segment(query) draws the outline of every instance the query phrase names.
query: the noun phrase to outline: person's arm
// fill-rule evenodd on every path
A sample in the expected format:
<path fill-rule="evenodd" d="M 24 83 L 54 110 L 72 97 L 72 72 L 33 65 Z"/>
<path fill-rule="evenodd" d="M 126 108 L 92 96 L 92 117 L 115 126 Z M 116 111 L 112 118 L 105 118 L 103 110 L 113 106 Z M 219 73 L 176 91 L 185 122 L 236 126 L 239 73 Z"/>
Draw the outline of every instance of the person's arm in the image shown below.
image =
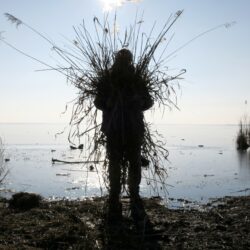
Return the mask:
<path fill-rule="evenodd" d="M 111 87 L 108 81 L 103 81 L 99 83 L 99 86 L 96 97 L 94 101 L 94 106 L 95 104 L 96 108 L 102 110 L 102 111 L 107 110 L 112 108 L 114 100 L 114 95 Z"/>
<path fill-rule="evenodd" d="M 126 99 L 125 100 L 127 104 L 127 106 L 131 109 L 136 109 L 141 111 L 145 111 L 152 107 L 154 102 L 148 91 L 146 87 L 145 88 L 141 88 L 138 92 L 131 95 L 128 95 Z"/>
<path fill-rule="evenodd" d="M 140 80 L 141 89 L 140 87 L 141 103 L 141 110 L 144 111 L 145 111 L 151 108 L 153 105 L 154 104 L 153 99 L 150 94 L 145 82 L 141 79 Z"/>
<path fill-rule="evenodd" d="M 108 109 L 110 96 L 110 87 L 109 80 L 107 76 L 108 75 L 104 75 L 104 76 L 98 79 L 97 88 L 97 93 L 94 102 L 95 107 L 100 110 L 104 111 L 104 110 Z"/>
<path fill-rule="evenodd" d="M 152 98 L 149 93 L 147 89 L 146 90 L 144 93 L 144 95 L 142 99 L 142 107 L 141 105 L 142 111 L 145 111 L 149 109 L 153 106 L 154 103 Z"/>
<path fill-rule="evenodd" d="M 149 109 L 153 106 L 154 102 L 152 97 L 149 92 L 146 81 L 143 79 L 141 75 L 137 73 L 135 76 L 136 85 L 134 86 L 137 86 L 135 92 L 136 90 L 136 94 L 135 96 L 137 100 L 137 103 L 139 103 L 140 109 L 141 111 L 145 111 Z"/>

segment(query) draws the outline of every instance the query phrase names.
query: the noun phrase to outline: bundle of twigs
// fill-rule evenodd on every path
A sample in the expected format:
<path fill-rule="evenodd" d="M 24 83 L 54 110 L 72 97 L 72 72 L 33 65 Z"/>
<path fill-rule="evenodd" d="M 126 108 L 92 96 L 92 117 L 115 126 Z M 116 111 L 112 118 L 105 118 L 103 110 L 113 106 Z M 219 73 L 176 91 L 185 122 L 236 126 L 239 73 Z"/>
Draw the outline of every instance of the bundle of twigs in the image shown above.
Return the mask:
<path fill-rule="evenodd" d="M 55 52 L 62 59 L 60 64 L 55 67 L 50 65 L 19 50 L 3 39 L 1 39 L 4 43 L 21 53 L 44 65 L 49 69 L 55 70 L 66 76 L 68 81 L 72 84 L 79 90 L 78 96 L 73 102 L 72 114 L 70 122 L 71 129 L 68 138 L 71 143 L 80 138 L 85 146 L 85 151 L 88 156 L 87 161 L 91 161 L 95 162 L 95 169 L 99 167 L 98 163 L 102 163 L 106 167 L 108 163 L 105 150 L 105 135 L 101 132 L 100 125 L 101 121 L 97 110 L 94 105 L 94 100 L 98 92 L 97 87 L 99 81 L 106 78 L 108 73 L 114 62 L 116 52 L 123 48 L 129 49 L 133 55 L 133 62 L 136 73 L 140 75 L 157 107 L 177 107 L 177 100 L 174 86 L 178 86 L 178 81 L 185 72 L 183 69 L 174 76 L 169 75 L 166 66 L 168 58 L 197 38 L 209 32 L 221 27 L 230 28 L 231 24 L 223 24 L 209 30 L 198 35 L 170 54 L 166 55 L 166 50 L 168 45 L 172 38 L 170 35 L 167 39 L 170 30 L 182 14 L 183 11 L 177 11 L 174 15 L 170 15 L 166 23 L 157 35 L 155 35 L 155 23 L 147 36 L 142 30 L 143 26 L 143 22 L 142 18 L 135 18 L 134 24 L 122 34 L 116 30 L 117 24 L 116 14 L 111 22 L 107 15 L 101 23 L 97 17 L 93 18 L 94 34 L 89 32 L 84 22 L 78 27 L 74 27 L 75 35 L 75 39 L 71 41 L 68 49 L 62 48 L 58 46 L 45 36 L 32 27 L 10 14 L 5 14 L 8 19 L 17 26 L 23 25 L 30 29 L 50 44 Z M 149 124 L 145 123 L 146 130 L 142 150 L 142 156 L 150 161 L 148 168 L 144 173 L 147 183 L 154 187 L 154 191 L 166 190 L 166 182 L 167 172 L 163 162 L 168 156 L 168 152 L 161 138 L 156 131 L 153 133 L 150 129 Z M 98 177 L 104 177 L 104 183 L 106 183 L 105 174 Z"/>
<path fill-rule="evenodd" d="M 65 75 L 68 81 L 72 84 L 79 90 L 78 96 L 73 102 L 72 113 L 70 123 L 71 129 L 68 137 L 69 141 L 74 143 L 75 140 L 80 138 L 85 146 L 85 151 L 88 156 L 87 161 L 93 161 L 98 169 L 98 163 L 102 163 L 106 168 L 108 161 L 105 150 L 105 135 L 101 132 L 100 125 L 101 121 L 97 110 L 94 105 L 94 100 L 98 92 L 97 88 L 98 82 L 108 76 L 108 73 L 114 62 L 116 52 L 123 48 L 129 49 L 133 55 L 133 62 L 136 72 L 143 80 L 156 106 L 161 107 L 177 107 L 175 90 L 173 85 L 185 71 L 184 69 L 174 76 L 170 76 L 166 69 L 166 57 L 165 52 L 169 42 L 166 37 L 169 31 L 181 15 L 183 11 L 179 11 L 171 15 L 157 36 L 152 40 L 155 29 L 155 24 L 147 36 L 142 30 L 143 20 L 136 17 L 133 25 L 128 30 L 127 28 L 121 38 L 121 33 L 115 30 L 117 23 L 116 14 L 113 21 L 109 21 L 108 15 L 105 17 L 102 24 L 96 16 L 93 20 L 95 34 L 90 34 L 84 22 L 78 27 L 74 27 L 75 35 L 75 39 L 71 42 L 68 49 L 62 48 L 55 44 L 45 36 L 32 27 L 10 14 L 5 14 L 8 19 L 17 26 L 23 25 L 30 29 L 51 45 L 53 49 L 61 59 L 61 65 L 51 66 L 21 51 L 2 39 L 6 44 L 44 65 L 49 69 L 55 70 Z M 166 166 L 163 165 L 163 161 L 168 158 L 168 152 L 163 142 L 156 132 L 152 133 L 148 124 L 145 122 L 146 131 L 142 148 L 142 154 L 143 158 L 148 159 L 150 163 L 147 169 L 144 173 L 147 183 L 152 185 L 156 191 L 166 187 L 165 183 L 167 175 Z M 106 184 L 105 170 L 100 177 L 104 177 Z M 157 58 L 155 51 L 159 52 Z"/>

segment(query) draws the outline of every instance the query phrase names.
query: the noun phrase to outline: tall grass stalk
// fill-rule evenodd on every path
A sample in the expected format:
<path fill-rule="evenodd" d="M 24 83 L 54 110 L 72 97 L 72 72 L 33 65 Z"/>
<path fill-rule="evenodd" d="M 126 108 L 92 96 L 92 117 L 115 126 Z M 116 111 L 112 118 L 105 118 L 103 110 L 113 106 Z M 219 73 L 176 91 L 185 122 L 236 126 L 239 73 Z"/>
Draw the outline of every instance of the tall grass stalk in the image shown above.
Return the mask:
<path fill-rule="evenodd" d="M 249 146 L 250 148 L 250 122 L 249 118 L 245 115 L 240 121 L 239 125 L 239 129 L 236 142 L 237 144 L 237 149 L 240 150 L 246 150 Z"/>
<path fill-rule="evenodd" d="M 8 173 L 8 171 L 5 164 L 4 157 L 4 150 L 2 140 L 0 137 L 0 186 L 4 181 L 4 180 L 6 177 Z"/>

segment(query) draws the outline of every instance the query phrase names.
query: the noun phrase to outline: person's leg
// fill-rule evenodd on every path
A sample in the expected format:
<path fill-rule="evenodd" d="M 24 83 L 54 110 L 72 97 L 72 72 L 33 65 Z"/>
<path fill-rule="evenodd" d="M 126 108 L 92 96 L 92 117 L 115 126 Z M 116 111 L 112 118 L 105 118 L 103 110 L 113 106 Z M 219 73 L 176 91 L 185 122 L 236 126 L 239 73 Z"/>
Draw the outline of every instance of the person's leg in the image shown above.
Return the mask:
<path fill-rule="evenodd" d="M 126 149 L 126 155 L 129 162 L 128 177 L 128 184 L 131 202 L 132 213 L 134 212 L 133 210 L 137 207 L 142 207 L 142 204 L 139 193 L 140 189 L 141 175 L 141 143 L 140 138 L 133 138 L 129 143 Z"/>
<path fill-rule="evenodd" d="M 127 157 L 129 162 L 128 177 L 128 184 L 130 196 L 131 200 L 135 200 L 139 199 L 139 187 L 141 180 L 141 154 L 140 145 L 136 144 L 138 145 L 131 145 L 131 146 L 127 151 Z"/>
<path fill-rule="evenodd" d="M 122 151 L 121 149 L 115 141 L 109 138 L 107 140 L 107 150 L 109 162 L 108 170 L 109 188 L 108 212 L 108 215 L 109 219 L 114 220 L 120 219 L 122 216 L 122 209 L 120 201 L 119 201 L 121 189 L 121 169 Z"/>
<path fill-rule="evenodd" d="M 135 138 L 131 139 L 126 147 L 126 158 L 127 158 L 129 162 L 128 177 L 128 186 L 131 200 L 135 200 L 139 198 L 140 185 L 141 179 L 141 145 L 140 141 L 142 141 L 138 138 Z"/>
<path fill-rule="evenodd" d="M 140 138 L 137 138 L 137 140 L 133 140 L 129 147 L 127 147 L 126 154 L 127 152 L 127 157 L 129 161 L 128 182 L 131 202 L 130 206 L 131 210 L 131 215 L 135 222 L 136 226 L 139 231 L 147 232 L 151 232 L 152 231 L 152 227 L 148 217 L 146 213 L 142 199 L 140 198 L 139 191 L 139 187 L 141 180 L 141 142 Z"/>

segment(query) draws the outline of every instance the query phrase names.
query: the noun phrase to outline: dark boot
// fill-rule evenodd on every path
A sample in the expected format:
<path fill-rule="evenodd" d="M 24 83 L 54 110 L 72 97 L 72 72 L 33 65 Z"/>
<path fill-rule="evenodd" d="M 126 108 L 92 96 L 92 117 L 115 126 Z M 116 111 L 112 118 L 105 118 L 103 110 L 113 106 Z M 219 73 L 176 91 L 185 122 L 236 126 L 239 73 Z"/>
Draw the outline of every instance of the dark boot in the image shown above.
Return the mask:
<path fill-rule="evenodd" d="M 130 207 L 131 211 L 131 215 L 135 222 L 136 221 L 143 221 L 147 216 L 143 203 L 143 202 L 140 198 L 136 198 L 136 199 L 131 198 L 131 202 Z"/>
<path fill-rule="evenodd" d="M 122 219 L 122 204 L 118 201 L 120 200 L 115 200 L 110 198 L 108 201 L 107 214 L 108 223 L 113 224 L 120 223 Z"/>
<path fill-rule="evenodd" d="M 146 212 L 144 207 L 143 202 L 140 198 L 137 197 L 136 199 L 131 198 L 131 206 L 130 204 L 131 211 L 131 215 L 135 223 L 135 225 L 137 229 L 140 233 L 143 233 L 148 234 L 153 232 L 153 227 Z"/>
<path fill-rule="evenodd" d="M 118 201 L 120 200 L 114 200 L 109 198 L 107 205 L 106 223 L 106 228 L 108 235 L 108 237 L 119 237 L 123 232 L 122 213 L 122 204 Z"/>

